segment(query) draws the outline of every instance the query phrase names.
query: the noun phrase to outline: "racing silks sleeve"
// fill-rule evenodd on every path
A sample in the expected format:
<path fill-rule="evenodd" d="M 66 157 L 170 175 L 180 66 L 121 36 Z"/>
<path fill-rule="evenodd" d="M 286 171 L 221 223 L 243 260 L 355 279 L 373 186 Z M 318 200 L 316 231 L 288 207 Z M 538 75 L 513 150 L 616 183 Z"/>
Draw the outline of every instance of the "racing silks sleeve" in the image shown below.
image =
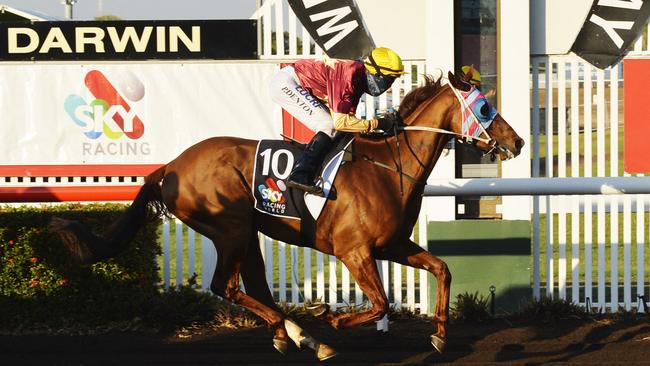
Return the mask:
<path fill-rule="evenodd" d="M 337 131 L 350 132 L 369 132 L 377 128 L 378 123 L 377 119 L 365 119 L 357 118 L 354 114 L 350 113 L 344 113 L 332 112 L 333 122 L 334 127 Z"/>

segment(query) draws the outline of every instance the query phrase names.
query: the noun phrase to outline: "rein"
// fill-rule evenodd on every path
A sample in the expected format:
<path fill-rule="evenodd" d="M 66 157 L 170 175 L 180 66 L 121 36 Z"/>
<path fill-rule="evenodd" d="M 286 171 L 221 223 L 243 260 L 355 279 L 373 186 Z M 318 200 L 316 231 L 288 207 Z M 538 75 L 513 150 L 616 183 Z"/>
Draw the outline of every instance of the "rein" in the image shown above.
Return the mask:
<path fill-rule="evenodd" d="M 489 139 L 478 137 L 474 137 L 470 135 L 459 133 L 438 128 L 421 126 L 403 126 L 398 128 L 402 131 L 423 131 L 447 134 L 453 135 L 467 139 L 471 139 L 483 142 L 489 145 L 493 141 L 490 137 Z"/>

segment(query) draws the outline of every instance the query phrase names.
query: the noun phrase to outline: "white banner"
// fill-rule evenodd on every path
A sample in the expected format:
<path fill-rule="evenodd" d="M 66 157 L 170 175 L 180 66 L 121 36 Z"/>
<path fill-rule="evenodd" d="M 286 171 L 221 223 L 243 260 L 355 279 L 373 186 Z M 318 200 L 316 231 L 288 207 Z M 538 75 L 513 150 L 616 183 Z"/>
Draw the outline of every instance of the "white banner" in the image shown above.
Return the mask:
<path fill-rule="evenodd" d="M 0 109 L 2 113 L 0 139 L 0 165 L 119 164 L 156 164 L 168 162 L 188 147 L 206 138 L 214 136 L 235 136 L 254 139 L 267 138 L 279 138 L 282 130 L 280 107 L 275 105 L 268 94 L 268 81 L 279 68 L 278 64 L 248 63 L 125 63 L 88 65 L 72 64 L 57 64 L 1 65 L 0 70 Z"/>

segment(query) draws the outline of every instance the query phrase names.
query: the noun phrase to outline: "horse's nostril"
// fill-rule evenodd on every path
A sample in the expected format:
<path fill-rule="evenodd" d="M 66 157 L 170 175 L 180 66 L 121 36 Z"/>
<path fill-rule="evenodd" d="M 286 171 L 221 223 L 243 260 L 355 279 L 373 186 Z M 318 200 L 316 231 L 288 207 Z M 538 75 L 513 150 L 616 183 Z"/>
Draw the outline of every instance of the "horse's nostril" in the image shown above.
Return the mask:
<path fill-rule="evenodd" d="M 517 153 L 519 153 L 524 145 L 525 143 L 523 139 L 517 139 L 515 142 L 515 146 Z"/>

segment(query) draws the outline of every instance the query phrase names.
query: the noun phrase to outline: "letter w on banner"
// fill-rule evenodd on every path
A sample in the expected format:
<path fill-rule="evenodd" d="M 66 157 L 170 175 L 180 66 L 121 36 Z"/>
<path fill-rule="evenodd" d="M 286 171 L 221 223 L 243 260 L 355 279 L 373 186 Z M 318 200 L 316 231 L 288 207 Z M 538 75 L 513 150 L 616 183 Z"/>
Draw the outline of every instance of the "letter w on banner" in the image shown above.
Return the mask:
<path fill-rule="evenodd" d="M 614 65 L 624 56 L 632 44 L 640 35 L 650 16 L 650 0 L 594 0 L 593 4 L 583 26 L 578 35 L 571 49 L 575 53 L 596 67 L 603 69 Z"/>
<path fill-rule="evenodd" d="M 369 53 L 374 47 L 374 42 L 365 26 L 360 12 L 354 0 L 287 0 L 297 17 L 318 46 L 320 46 L 329 57 L 344 59 L 360 59 Z"/>

